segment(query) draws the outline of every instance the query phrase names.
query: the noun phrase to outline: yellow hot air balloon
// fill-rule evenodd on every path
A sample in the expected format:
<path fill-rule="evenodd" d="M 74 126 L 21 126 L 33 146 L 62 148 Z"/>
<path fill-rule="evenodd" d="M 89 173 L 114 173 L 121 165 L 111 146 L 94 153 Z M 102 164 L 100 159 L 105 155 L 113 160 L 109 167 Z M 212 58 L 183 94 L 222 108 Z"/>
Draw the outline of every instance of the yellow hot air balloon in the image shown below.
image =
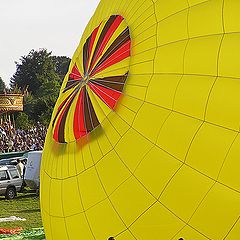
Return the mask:
<path fill-rule="evenodd" d="M 240 106 L 240 0 L 102 0 L 87 27 L 72 60 L 53 113 L 46 140 L 42 163 L 41 178 L 41 211 L 47 240 L 148 240 L 152 239 L 171 240 L 240 240 L 240 232 Z"/>

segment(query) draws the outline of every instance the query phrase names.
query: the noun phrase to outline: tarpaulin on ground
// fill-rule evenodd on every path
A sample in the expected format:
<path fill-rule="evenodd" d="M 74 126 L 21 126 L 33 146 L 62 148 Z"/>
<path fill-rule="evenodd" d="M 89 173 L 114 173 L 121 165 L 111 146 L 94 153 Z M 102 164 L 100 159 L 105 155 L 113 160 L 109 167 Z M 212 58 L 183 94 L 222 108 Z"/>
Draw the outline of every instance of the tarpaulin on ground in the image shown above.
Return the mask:
<path fill-rule="evenodd" d="M 5 234 L 0 234 L 0 239 L 9 240 L 18 240 L 22 239 L 27 240 L 44 240 L 45 238 L 45 236 L 43 228 L 35 228 L 33 229 L 21 231 L 19 234 L 11 234 L 13 235 Z"/>
<path fill-rule="evenodd" d="M 25 218 L 21 218 L 14 216 L 9 216 L 11 217 L 1 218 L 0 217 L 0 222 L 4 222 L 19 221 L 26 221 L 26 219 Z"/>
<path fill-rule="evenodd" d="M 21 228 L 8 229 L 4 228 L 0 228 L 0 234 L 18 234 L 19 233 L 24 229 L 20 227 Z"/>

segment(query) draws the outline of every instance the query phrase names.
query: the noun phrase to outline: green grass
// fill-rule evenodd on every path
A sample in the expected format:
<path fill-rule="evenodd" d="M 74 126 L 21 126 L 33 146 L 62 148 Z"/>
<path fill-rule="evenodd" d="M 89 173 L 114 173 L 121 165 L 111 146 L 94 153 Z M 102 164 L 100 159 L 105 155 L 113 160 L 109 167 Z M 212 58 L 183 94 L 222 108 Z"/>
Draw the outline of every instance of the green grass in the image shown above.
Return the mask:
<path fill-rule="evenodd" d="M 13 200 L 5 200 L 5 198 L 4 197 L 0 197 L 0 218 L 11 217 L 9 216 L 14 216 L 27 219 L 25 220 L 27 221 L 20 221 L 10 222 L 0 223 L 0 228 L 12 228 L 21 227 L 24 229 L 30 229 L 35 228 L 42 227 L 41 215 L 40 212 L 39 197 L 34 193 L 18 193 L 18 197 Z"/>

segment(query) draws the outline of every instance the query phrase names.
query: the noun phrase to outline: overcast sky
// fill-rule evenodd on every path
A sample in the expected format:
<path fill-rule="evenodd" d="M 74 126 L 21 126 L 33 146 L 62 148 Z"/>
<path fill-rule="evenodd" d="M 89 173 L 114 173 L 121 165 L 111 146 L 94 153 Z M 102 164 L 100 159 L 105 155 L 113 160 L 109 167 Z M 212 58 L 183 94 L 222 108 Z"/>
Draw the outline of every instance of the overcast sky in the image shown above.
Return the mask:
<path fill-rule="evenodd" d="M 48 50 L 53 52 L 53 55 L 62 56 L 67 56 L 71 58 L 80 40 L 82 34 L 87 24 L 94 12 L 100 0 L 0 0 L 0 77 L 8 84 L 11 76 L 13 75 L 16 69 L 14 62 L 19 60 L 20 57 L 29 53 L 31 49 L 45 48 Z"/>

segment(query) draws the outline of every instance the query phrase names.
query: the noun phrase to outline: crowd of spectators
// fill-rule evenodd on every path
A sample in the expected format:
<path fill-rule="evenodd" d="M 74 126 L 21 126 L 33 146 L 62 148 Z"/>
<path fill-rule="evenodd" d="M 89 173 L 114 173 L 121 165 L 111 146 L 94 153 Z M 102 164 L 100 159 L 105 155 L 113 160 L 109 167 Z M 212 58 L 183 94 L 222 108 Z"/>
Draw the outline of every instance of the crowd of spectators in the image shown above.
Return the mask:
<path fill-rule="evenodd" d="M 44 126 L 38 122 L 36 125 L 27 130 L 15 129 L 11 123 L 10 121 L 3 121 L 0 125 L 0 153 L 13 152 L 25 151 L 34 150 L 42 150 L 43 148 L 44 143 L 47 130 L 45 126 Z"/>

